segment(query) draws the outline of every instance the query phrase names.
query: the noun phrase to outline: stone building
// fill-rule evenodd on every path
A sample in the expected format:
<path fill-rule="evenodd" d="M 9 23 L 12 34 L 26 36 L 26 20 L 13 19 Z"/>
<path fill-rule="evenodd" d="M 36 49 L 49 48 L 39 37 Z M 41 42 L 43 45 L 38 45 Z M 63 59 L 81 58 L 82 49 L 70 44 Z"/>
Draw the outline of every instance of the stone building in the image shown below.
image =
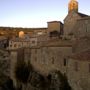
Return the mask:
<path fill-rule="evenodd" d="M 76 25 L 75 23 L 73 34 L 74 32 L 75 37 L 81 38 L 84 37 L 90 37 L 90 16 L 80 19 L 78 19 Z"/>
<path fill-rule="evenodd" d="M 10 61 L 11 59 L 10 64 L 10 78 L 13 80 L 15 87 L 17 84 L 15 77 L 15 66 L 17 62 L 25 60 L 26 63 L 31 60 L 31 52 L 30 48 L 25 48 L 27 49 L 21 48 L 17 49 L 10 50 Z"/>
<path fill-rule="evenodd" d="M 9 55 L 8 51 L 1 49 L 0 50 L 0 86 L 4 83 L 5 83 L 8 78 L 10 75 L 11 70 L 10 65 L 10 53 Z"/>
<path fill-rule="evenodd" d="M 88 15 L 78 12 L 78 2 L 75 0 L 71 0 L 69 3 L 68 8 L 69 6 L 68 11 L 68 15 L 65 17 L 64 22 L 64 35 L 66 36 L 70 35 L 70 32 L 71 34 L 74 29 L 75 24 L 76 24 L 78 19 L 81 19 L 85 17 L 88 17 Z"/>
<path fill-rule="evenodd" d="M 81 52 L 77 53 L 73 55 L 68 58 L 67 72 L 67 76 L 70 84 L 73 88 L 75 90 L 90 90 L 90 49 L 86 50 L 85 50 Z"/>
<path fill-rule="evenodd" d="M 22 37 L 16 37 L 12 39 L 9 40 L 9 45 L 7 49 L 9 50 L 12 49 L 16 49 L 20 48 L 27 47 L 37 46 L 37 38 L 35 37 L 31 37 L 25 36 L 27 37 L 24 36 Z"/>
<path fill-rule="evenodd" d="M 48 43 L 44 44 L 44 45 L 31 48 L 31 63 L 35 69 L 36 70 L 42 74 L 44 75 L 48 75 L 49 73 L 50 72 L 54 70 L 58 70 L 62 72 L 62 73 L 66 73 L 66 66 L 64 64 L 67 56 L 71 54 L 72 52 L 72 46 L 71 41 L 66 42 L 68 41 L 65 41 L 61 40 L 63 41 L 59 40 L 54 40 L 52 41 L 48 41 Z"/>
<path fill-rule="evenodd" d="M 61 36 L 63 33 L 63 23 L 59 21 L 50 21 L 52 22 L 48 22 L 48 32 L 50 32 L 55 31 L 60 32 Z"/>
<path fill-rule="evenodd" d="M 10 50 L 11 54 L 10 56 L 12 60 L 11 61 L 11 76 L 13 80 L 15 80 L 14 75 L 13 73 L 15 64 L 17 61 L 18 60 L 22 60 L 24 59 L 25 61 L 30 60 L 31 63 L 34 69 L 38 72 L 46 76 L 52 71 L 54 70 L 58 70 L 60 71 L 67 76 L 69 82 L 73 90 L 90 90 L 89 84 L 90 86 L 90 79 L 89 81 L 90 75 L 90 61 L 89 63 L 90 57 L 90 20 L 90 16 L 78 12 L 78 3 L 76 0 L 72 0 L 69 2 L 68 9 L 68 14 L 64 20 L 64 24 L 63 24 L 60 22 L 56 21 L 48 22 L 48 27 L 46 28 L 36 28 L 32 29 L 28 28 L 29 29 L 23 28 L 18 28 L 16 29 L 16 33 L 19 33 L 19 31 L 23 31 L 31 35 L 31 34 L 36 36 L 38 44 L 35 46 L 30 47 L 28 48 L 22 49 Z M 55 37 L 58 35 L 57 33 L 58 31 L 59 35 L 62 35 L 63 38 L 53 38 L 51 37 Z M 86 87 L 82 87 L 85 86 L 86 84 Z M 43 43 L 40 43 L 41 42 Z M 21 56 L 23 57 L 20 57 Z"/>
<path fill-rule="evenodd" d="M 0 36 L 0 48 L 2 49 L 3 47 L 3 49 L 8 47 L 8 38 L 4 36 Z"/>
<path fill-rule="evenodd" d="M 50 21 L 52 22 L 47 22 L 47 27 L 43 28 L 22 28 L 8 27 L 0 27 L 0 34 L 3 35 L 4 35 L 10 38 L 17 36 L 18 36 L 20 31 L 22 31 L 26 34 L 30 34 L 28 35 L 33 36 L 35 35 L 36 36 L 40 34 L 45 34 L 49 32 L 57 30 L 55 31 L 57 31 L 61 34 L 63 34 L 63 24 L 59 21 Z"/>

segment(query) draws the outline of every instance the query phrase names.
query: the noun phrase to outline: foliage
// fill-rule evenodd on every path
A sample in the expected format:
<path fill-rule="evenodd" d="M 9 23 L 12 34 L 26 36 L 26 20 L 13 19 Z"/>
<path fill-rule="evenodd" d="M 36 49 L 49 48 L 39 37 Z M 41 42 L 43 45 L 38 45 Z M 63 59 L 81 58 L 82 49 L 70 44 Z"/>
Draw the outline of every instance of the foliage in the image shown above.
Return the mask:
<path fill-rule="evenodd" d="M 32 76 L 30 83 L 33 87 L 40 89 L 43 88 L 43 90 L 44 90 L 45 86 L 45 78 L 40 74 L 36 72 L 34 72 L 33 71 Z"/>
<path fill-rule="evenodd" d="M 2 84 L 4 85 L 2 85 L 0 90 L 15 90 L 14 85 L 13 87 L 13 82 L 8 76 L 8 78 L 5 83 Z"/>
<path fill-rule="evenodd" d="M 33 70 L 30 64 L 31 63 L 26 64 L 25 61 L 20 62 L 20 61 L 16 63 L 15 72 L 15 74 L 16 80 L 24 84 L 30 83 L 31 87 L 33 87 L 33 89 L 42 90 L 71 90 L 71 88 L 69 84 L 66 76 L 64 75 L 59 71 L 54 71 L 51 73 L 46 77 L 45 77 L 42 75 Z"/>
<path fill-rule="evenodd" d="M 63 90 L 71 90 L 71 88 L 65 75 L 64 75 L 59 71 L 54 71 L 49 75 L 49 79 L 48 79 L 50 82 L 49 90 L 53 90 L 51 89 L 56 90 L 58 89 Z"/>
<path fill-rule="evenodd" d="M 1 85 L 5 82 L 6 82 L 8 75 L 9 71 L 8 73 L 9 69 L 9 65 L 8 62 L 7 62 L 4 60 L 0 60 L 0 85 Z"/>
<path fill-rule="evenodd" d="M 16 80 L 22 83 L 26 84 L 28 82 L 29 74 L 30 76 L 31 67 L 29 61 L 27 65 L 25 62 L 26 61 L 21 60 L 23 61 L 17 61 L 15 68 L 15 76 Z"/>

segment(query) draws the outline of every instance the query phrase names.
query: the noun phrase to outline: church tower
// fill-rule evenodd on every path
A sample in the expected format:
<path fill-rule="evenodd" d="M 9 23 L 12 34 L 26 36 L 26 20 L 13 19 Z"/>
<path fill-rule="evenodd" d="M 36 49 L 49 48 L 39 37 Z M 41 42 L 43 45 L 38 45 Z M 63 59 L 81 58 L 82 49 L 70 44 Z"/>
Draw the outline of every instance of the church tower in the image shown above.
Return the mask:
<path fill-rule="evenodd" d="M 69 4 L 68 5 L 68 13 L 72 12 L 73 11 L 78 12 L 78 2 L 75 0 L 70 0 Z"/>

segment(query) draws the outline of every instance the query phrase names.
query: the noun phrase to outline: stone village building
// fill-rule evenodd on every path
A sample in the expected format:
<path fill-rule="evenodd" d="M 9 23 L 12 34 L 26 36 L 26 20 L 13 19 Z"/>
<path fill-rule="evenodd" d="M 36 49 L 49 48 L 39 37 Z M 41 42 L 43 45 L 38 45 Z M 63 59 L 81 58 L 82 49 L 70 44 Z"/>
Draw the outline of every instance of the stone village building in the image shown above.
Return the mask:
<path fill-rule="evenodd" d="M 37 38 L 35 37 L 30 37 L 27 35 L 26 37 L 23 33 L 24 36 L 22 37 L 18 36 L 20 37 L 13 38 L 9 40 L 9 46 L 6 48 L 10 50 L 11 49 L 16 49 L 26 47 L 30 47 L 38 45 L 37 44 Z"/>
<path fill-rule="evenodd" d="M 90 49 L 88 49 L 81 52 L 77 53 L 76 53 L 71 56 L 70 56 L 68 60 L 70 61 L 68 61 L 67 70 L 67 75 L 69 82 L 73 88 L 75 90 L 90 90 Z"/>
<path fill-rule="evenodd" d="M 90 68 L 90 28 L 90 16 L 86 15 L 82 13 L 78 12 L 78 2 L 75 0 L 71 0 L 68 5 L 68 14 L 65 18 L 64 20 L 64 24 L 59 21 L 56 21 L 48 22 L 48 28 L 36 28 L 32 29 L 28 28 L 7 28 L 1 27 L 0 29 L 3 33 L 5 36 L 7 34 L 5 30 L 3 32 L 3 29 L 8 29 L 6 30 L 10 33 L 12 33 L 12 35 L 17 36 L 20 31 L 22 31 L 29 34 L 34 36 L 37 37 L 37 45 L 31 47 L 21 48 L 15 49 L 14 47 L 10 52 L 11 63 L 10 74 L 15 84 L 14 72 L 14 68 L 16 61 L 23 58 L 26 62 L 29 60 L 36 71 L 46 76 L 52 71 L 54 70 L 58 70 L 62 72 L 64 75 L 65 73 L 67 77 L 70 84 L 73 89 L 74 90 L 90 90 Z M 11 29 L 12 31 L 12 32 L 10 31 Z M 20 57 L 21 56 L 23 57 Z"/>

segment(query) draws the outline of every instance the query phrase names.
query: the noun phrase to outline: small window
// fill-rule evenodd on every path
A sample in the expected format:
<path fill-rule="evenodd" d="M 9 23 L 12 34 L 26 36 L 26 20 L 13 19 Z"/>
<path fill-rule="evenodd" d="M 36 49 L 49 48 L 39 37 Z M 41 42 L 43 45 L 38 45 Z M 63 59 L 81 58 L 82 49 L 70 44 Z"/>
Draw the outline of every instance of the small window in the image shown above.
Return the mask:
<path fill-rule="evenodd" d="M 16 47 L 16 44 L 14 44 L 14 47 Z"/>
<path fill-rule="evenodd" d="M 76 3 L 73 3 L 73 7 L 77 6 L 76 5 Z"/>
<path fill-rule="evenodd" d="M 65 67 L 67 63 L 66 61 L 66 58 L 64 58 L 64 63 L 63 61 L 64 65 Z"/>
<path fill-rule="evenodd" d="M 74 65 L 75 71 L 78 71 L 78 62 L 75 62 Z"/>
<path fill-rule="evenodd" d="M 32 41 L 32 44 L 35 44 L 35 41 Z"/>
<path fill-rule="evenodd" d="M 9 46 L 12 47 L 12 45 Z"/>

